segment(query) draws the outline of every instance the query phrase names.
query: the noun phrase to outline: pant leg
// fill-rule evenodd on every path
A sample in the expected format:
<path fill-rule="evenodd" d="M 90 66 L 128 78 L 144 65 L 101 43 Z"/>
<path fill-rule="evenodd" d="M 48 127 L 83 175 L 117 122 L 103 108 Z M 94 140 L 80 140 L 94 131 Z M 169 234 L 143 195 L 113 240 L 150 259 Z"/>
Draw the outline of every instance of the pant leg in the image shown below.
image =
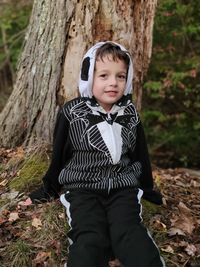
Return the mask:
<path fill-rule="evenodd" d="M 110 194 L 108 209 L 108 219 L 110 227 L 111 244 L 115 255 L 122 263 L 126 267 L 161 267 L 165 266 L 165 265 L 154 242 L 143 225 L 141 223 L 141 210 L 139 198 L 142 198 L 140 194 L 141 190 L 135 189 L 125 189 Z"/>
<path fill-rule="evenodd" d="M 86 190 L 79 190 L 67 193 L 63 196 L 61 196 L 61 201 L 67 209 L 67 213 L 69 222 L 71 229 L 68 235 L 69 236 L 71 245 L 69 247 L 69 256 L 67 264 L 67 267 L 108 267 L 108 259 L 110 250 L 110 241 L 108 237 L 108 229 L 107 220 L 106 216 L 105 211 L 102 207 L 95 194 Z"/>

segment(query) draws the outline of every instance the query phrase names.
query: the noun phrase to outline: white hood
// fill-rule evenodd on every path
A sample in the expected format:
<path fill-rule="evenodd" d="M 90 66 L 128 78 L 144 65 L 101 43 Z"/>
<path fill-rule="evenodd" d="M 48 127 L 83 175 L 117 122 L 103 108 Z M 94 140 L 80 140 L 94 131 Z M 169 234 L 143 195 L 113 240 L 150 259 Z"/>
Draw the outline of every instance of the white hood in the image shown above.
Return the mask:
<path fill-rule="evenodd" d="M 92 88 L 94 71 L 96 54 L 97 49 L 106 43 L 107 42 L 101 42 L 97 43 L 87 51 L 83 58 L 79 80 L 79 91 L 81 96 L 83 97 L 87 97 L 92 98 Z M 121 45 L 117 43 L 113 42 L 111 43 L 113 43 L 121 48 L 121 50 L 126 52 L 130 59 L 130 63 L 129 65 L 127 81 L 126 86 L 124 93 L 124 95 L 132 94 L 133 88 L 132 89 L 133 71 L 133 65 L 132 60 L 127 50 Z"/>

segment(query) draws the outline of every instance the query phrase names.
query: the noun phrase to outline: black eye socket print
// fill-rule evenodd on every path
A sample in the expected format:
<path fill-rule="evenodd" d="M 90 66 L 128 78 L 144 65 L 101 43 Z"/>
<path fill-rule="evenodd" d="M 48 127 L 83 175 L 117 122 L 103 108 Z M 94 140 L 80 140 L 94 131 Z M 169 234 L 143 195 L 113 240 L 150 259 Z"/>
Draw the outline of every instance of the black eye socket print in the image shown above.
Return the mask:
<path fill-rule="evenodd" d="M 88 76 L 90 65 L 90 59 L 91 58 L 87 57 L 83 60 L 81 70 L 81 80 L 86 81 L 88 81 Z"/>

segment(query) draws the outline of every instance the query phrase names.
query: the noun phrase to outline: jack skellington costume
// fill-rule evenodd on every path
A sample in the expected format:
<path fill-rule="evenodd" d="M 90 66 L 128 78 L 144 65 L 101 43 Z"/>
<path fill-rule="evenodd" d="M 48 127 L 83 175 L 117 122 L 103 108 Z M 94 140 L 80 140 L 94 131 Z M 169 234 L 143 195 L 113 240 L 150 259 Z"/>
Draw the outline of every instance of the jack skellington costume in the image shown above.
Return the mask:
<path fill-rule="evenodd" d="M 109 190 L 129 186 L 136 186 L 143 189 L 145 198 L 157 204 L 162 204 L 162 196 L 157 192 L 153 191 L 153 183 L 152 172 L 144 133 L 142 125 L 133 103 L 131 95 L 132 93 L 133 67 L 131 58 L 126 50 L 123 46 L 116 44 L 119 48 L 127 53 L 130 59 L 126 85 L 124 95 L 112 108 L 108 114 L 98 103 L 92 95 L 92 87 L 94 71 L 96 50 L 105 43 L 101 41 L 87 51 L 83 59 L 82 64 L 79 81 L 79 87 L 80 97 L 67 102 L 61 109 L 58 114 L 57 121 L 55 126 L 53 151 L 51 164 L 46 174 L 43 178 L 43 184 L 42 189 L 37 190 L 30 195 L 33 202 L 39 200 L 49 200 L 51 196 L 56 197 L 63 186 L 67 189 L 84 188 L 111 191 Z"/>

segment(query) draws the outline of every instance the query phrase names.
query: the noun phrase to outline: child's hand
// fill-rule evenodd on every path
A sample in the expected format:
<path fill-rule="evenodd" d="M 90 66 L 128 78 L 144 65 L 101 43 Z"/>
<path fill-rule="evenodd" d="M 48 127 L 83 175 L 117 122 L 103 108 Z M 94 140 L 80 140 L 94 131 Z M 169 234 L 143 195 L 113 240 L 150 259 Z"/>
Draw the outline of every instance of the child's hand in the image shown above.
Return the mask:
<path fill-rule="evenodd" d="M 33 204 L 49 202 L 54 199 L 57 198 L 58 198 L 58 194 L 57 194 L 52 190 L 50 189 L 52 188 L 47 188 L 43 185 L 41 186 L 37 189 L 32 192 L 31 192 L 29 196 Z"/>
<path fill-rule="evenodd" d="M 153 203 L 158 205 L 162 205 L 163 204 L 162 195 L 161 193 L 152 189 L 146 190 L 144 188 L 144 192 L 142 198 Z"/>
<path fill-rule="evenodd" d="M 123 267 L 123 266 L 118 259 L 116 259 L 112 261 L 109 261 L 109 267 Z"/>

